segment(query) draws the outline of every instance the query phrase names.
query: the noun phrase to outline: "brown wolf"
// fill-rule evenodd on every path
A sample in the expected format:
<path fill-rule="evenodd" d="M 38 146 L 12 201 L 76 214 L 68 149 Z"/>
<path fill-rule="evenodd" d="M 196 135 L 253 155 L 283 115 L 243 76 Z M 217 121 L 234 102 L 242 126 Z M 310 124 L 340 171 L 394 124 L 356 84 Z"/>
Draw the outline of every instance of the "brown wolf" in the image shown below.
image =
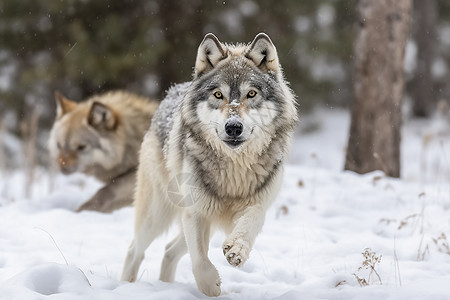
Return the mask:
<path fill-rule="evenodd" d="M 57 115 L 50 134 L 49 144 L 50 154 L 53 160 L 57 162 L 61 171 L 65 174 L 80 172 L 93 176 L 107 184 L 90 199 L 76 210 L 95 210 L 103 212 L 110 212 L 116 209 L 132 204 L 136 170 L 138 162 L 138 152 L 144 135 L 149 126 L 152 117 L 159 103 L 134 94 L 122 91 L 115 91 L 91 97 L 85 101 L 78 103 L 71 101 L 58 92 L 54 92 L 57 106 Z"/>

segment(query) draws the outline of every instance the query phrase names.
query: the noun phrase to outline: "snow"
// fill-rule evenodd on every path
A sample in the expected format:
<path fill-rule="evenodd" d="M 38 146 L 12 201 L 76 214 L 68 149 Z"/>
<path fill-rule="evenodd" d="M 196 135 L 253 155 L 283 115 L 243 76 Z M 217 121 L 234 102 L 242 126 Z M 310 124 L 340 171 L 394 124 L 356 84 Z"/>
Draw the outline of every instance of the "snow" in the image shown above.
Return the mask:
<path fill-rule="evenodd" d="M 417 44 L 412 40 L 408 40 L 406 44 L 405 53 L 404 65 L 404 69 L 405 73 L 409 76 L 412 76 L 417 67 L 417 51 L 418 53 Z"/>
<path fill-rule="evenodd" d="M 254 246 L 250 258 L 242 268 L 231 267 L 223 256 L 221 246 L 225 236 L 218 232 L 211 238 L 209 255 L 222 277 L 222 299 L 450 299 L 450 253 L 448 237 L 450 233 L 450 164 L 448 155 L 449 121 L 438 117 L 431 121 L 406 120 L 403 132 L 402 163 L 403 179 L 391 179 L 378 172 L 361 175 L 342 171 L 349 120 L 349 112 L 333 109 L 321 109 L 310 115 L 304 117 L 297 134 L 279 197 L 267 213 L 266 223 Z M 179 263 L 175 283 L 158 282 L 160 264 L 165 244 L 176 234 L 176 227 L 154 242 L 148 249 L 136 283 L 126 283 L 119 280 L 127 248 L 131 240 L 134 214 L 133 208 L 125 208 L 108 215 L 94 212 L 73 213 L 74 209 L 96 191 L 101 183 L 79 174 L 66 177 L 59 175 L 52 179 L 44 169 L 38 169 L 31 199 L 23 197 L 25 175 L 18 171 L 0 175 L 0 183 L 7 187 L 0 195 L 0 299 L 194 299 L 206 297 L 197 290 L 191 270 L 190 258 L 186 254 Z M 373 266 L 381 279 L 381 284 L 375 273 L 361 266 L 364 260 L 362 253 L 367 248 L 382 260 Z M 361 287 L 356 277 L 366 279 L 368 286 Z"/>
<path fill-rule="evenodd" d="M 294 26 L 295 30 L 299 33 L 304 33 L 311 29 L 312 24 L 310 23 L 312 23 L 310 18 L 306 16 L 297 16 L 295 19 Z"/>
<path fill-rule="evenodd" d="M 313 62 L 310 67 L 310 71 L 312 78 L 318 81 L 325 80 L 342 80 L 342 78 L 345 78 L 345 71 L 344 67 L 342 63 L 334 59 L 326 57 L 322 57 L 318 57 L 312 58 Z"/>
<path fill-rule="evenodd" d="M 336 16 L 335 9 L 334 7 L 330 5 L 324 4 L 319 7 L 317 14 L 317 21 L 320 27 L 326 27 L 331 25 L 334 21 Z"/>

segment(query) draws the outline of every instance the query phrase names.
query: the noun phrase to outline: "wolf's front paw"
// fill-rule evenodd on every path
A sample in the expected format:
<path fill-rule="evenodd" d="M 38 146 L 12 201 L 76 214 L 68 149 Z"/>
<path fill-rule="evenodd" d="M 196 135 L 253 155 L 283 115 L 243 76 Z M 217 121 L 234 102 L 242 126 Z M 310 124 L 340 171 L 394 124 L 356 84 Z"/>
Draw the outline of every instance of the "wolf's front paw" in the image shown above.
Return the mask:
<path fill-rule="evenodd" d="M 198 287 L 201 292 L 210 297 L 216 297 L 220 295 L 221 291 L 221 282 L 220 277 L 216 268 L 209 262 L 204 262 L 199 265 L 193 268 L 194 275 Z"/>
<path fill-rule="evenodd" d="M 240 238 L 235 239 L 229 239 L 224 242 L 223 247 L 223 252 L 226 258 L 230 265 L 237 267 L 242 266 L 248 258 L 250 250 L 250 245 L 244 240 Z"/>

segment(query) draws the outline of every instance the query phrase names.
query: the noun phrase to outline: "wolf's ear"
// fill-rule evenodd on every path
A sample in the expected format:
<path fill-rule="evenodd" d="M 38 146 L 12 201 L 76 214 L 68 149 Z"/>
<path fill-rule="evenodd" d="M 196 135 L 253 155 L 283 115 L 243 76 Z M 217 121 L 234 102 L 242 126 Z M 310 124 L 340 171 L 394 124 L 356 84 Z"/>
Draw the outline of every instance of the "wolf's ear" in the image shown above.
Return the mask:
<path fill-rule="evenodd" d="M 245 56 L 254 62 L 256 66 L 262 70 L 265 73 L 272 71 L 278 74 L 280 70 L 278 58 L 277 51 L 269 36 L 264 33 L 259 33 L 254 39 L 246 51 Z"/>
<path fill-rule="evenodd" d="M 68 99 L 64 96 L 58 91 L 54 91 L 54 95 L 57 107 L 57 119 L 61 118 L 63 115 L 69 112 L 75 108 L 77 104 L 74 102 Z"/>
<path fill-rule="evenodd" d="M 90 125 L 98 130 L 106 130 L 110 131 L 116 129 L 118 121 L 117 115 L 107 106 L 99 102 L 94 101 L 92 105 L 90 111 L 88 115 L 88 124 Z"/>
<path fill-rule="evenodd" d="M 227 51 L 215 35 L 211 33 L 205 34 L 205 36 L 198 49 L 196 61 L 195 66 L 195 70 L 194 74 L 196 78 L 207 72 L 211 70 L 223 59 L 227 57 Z"/>

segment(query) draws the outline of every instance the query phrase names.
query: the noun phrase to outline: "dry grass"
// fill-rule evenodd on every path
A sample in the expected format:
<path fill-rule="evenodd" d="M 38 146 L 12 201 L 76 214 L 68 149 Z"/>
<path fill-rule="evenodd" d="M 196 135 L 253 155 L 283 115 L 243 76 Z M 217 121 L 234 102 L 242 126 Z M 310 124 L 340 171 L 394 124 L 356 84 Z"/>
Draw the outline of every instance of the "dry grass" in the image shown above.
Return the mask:
<path fill-rule="evenodd" d="M 394 238 L 394 255 L 395 279 L 397 285 L 402 286 L 401 276 L 400 273 L 400 268 L 397 254 L 396 247 L 396 241 Z"/>
<path fill-rule="evenodd" d="M 446 235 L 443 233 L 442 233 L 437 237 L 432 239 L 437 248 L 438 251 L 445 254 L 450 255 L 450 249 L 449 242 Z"/>
<path fill-rule="evenodd" d="M 57 249 L 63 258 L 67 266 L 69 265 L 69 264 L 65 256 L 58 245 L 53 236 L 47 231 L 41 228 L 36 227 L 34 228 L 42 231 L 48 235 L 51 239 L 54 245 Z M 81 268 L 77 267 L 77 268 L 82 274 L 86 280 L 89 285 L 89 286 L 93 286 L 92 285 L 89 280 L 85 273 Z"/>
<path fill-rule="evenodd" d="M 353 273 L 353 274 L 357 280 L 361 287 L 372 285 L 377 282 L 382 286 L 382 280 L 376 268 L 380 264 L 382 256 L 378 254 L 370 248 L 365 248 L 362 254 L 364 259 L 363 260 L 360 267 L 358 268 L 357 272 Z M 368 274 L 363 275 L 363 270 L 368 270 Z M 373 278 L 373 275 L 375 275 L 376 279 Z"/>
<path fill-rule="evenodd" d="M 281 217 L 280 216 L 288 215 L 289 213 L 289 208 L 285 205 L 283 205 L 279 207 L 277 211 L 276 216 L 277 219 Z"/>

